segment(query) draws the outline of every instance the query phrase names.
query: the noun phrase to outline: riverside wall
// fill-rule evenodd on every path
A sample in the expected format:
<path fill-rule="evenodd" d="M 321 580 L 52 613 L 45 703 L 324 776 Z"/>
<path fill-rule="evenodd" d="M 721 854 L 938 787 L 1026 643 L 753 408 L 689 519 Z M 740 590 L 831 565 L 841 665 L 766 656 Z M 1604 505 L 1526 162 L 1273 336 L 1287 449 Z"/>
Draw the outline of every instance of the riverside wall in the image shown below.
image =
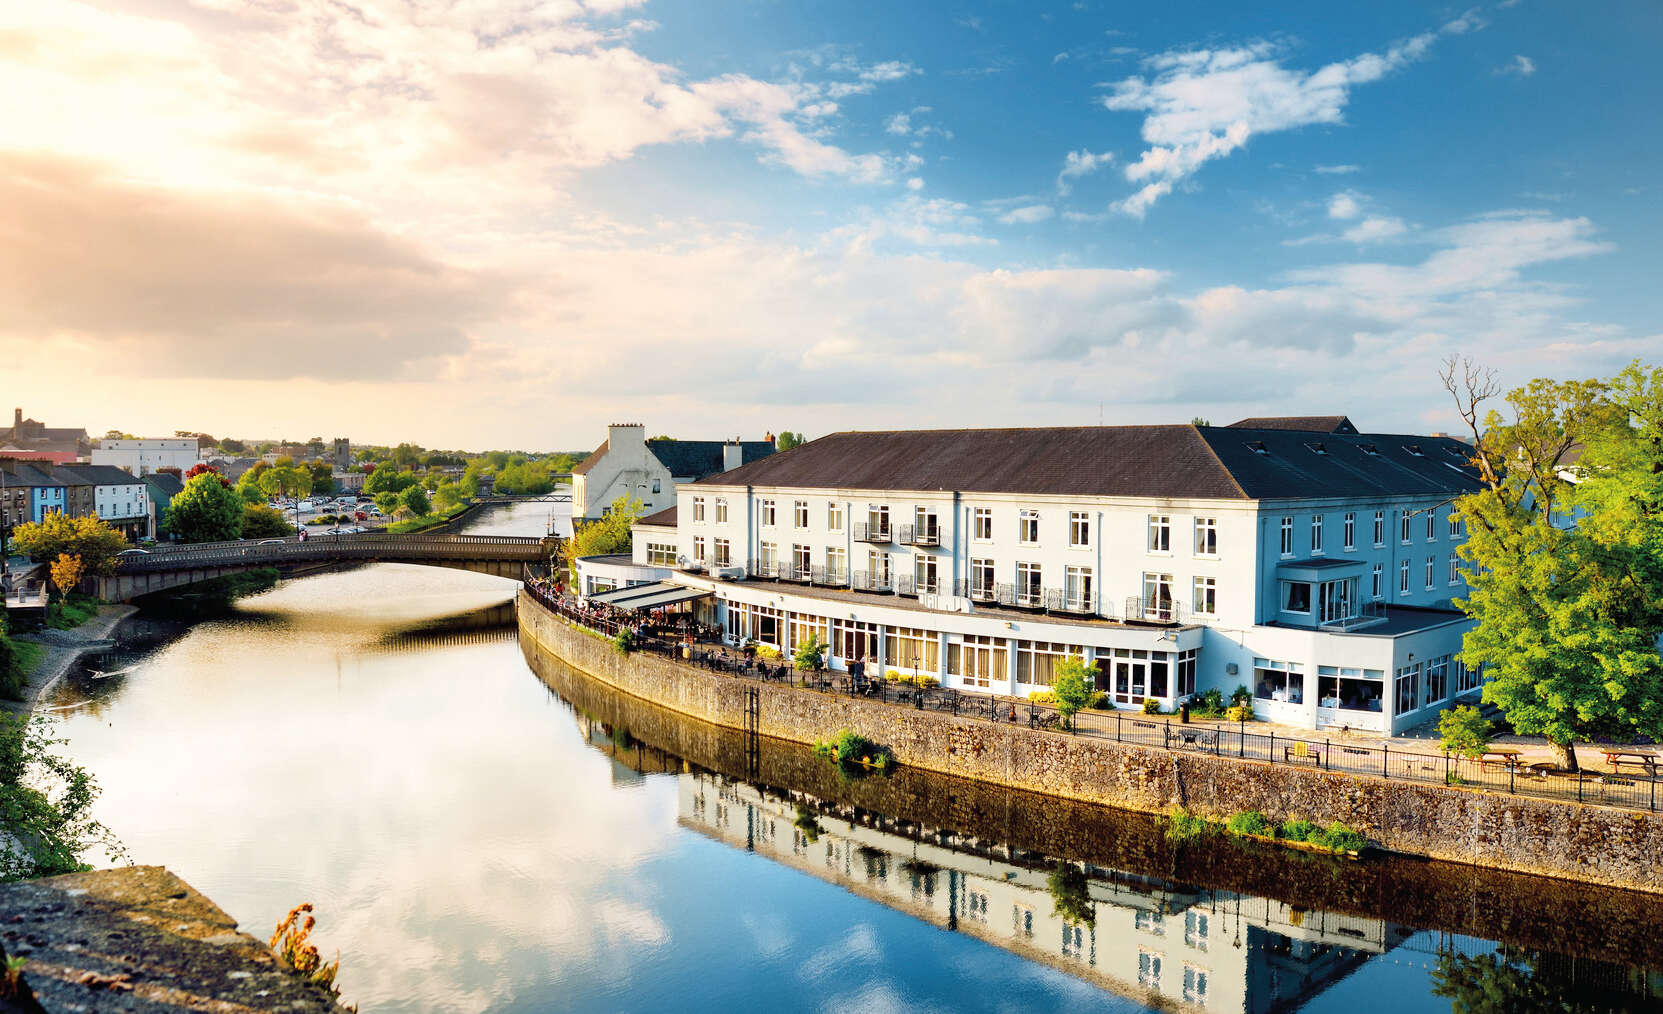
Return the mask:
<path fill-rule="evenodd" d="M 745 689 L 758 692 L 760 735 L 807 745 L 832 738 L 845 727 L 890 747 L 905 766 L 1029 792 L 1159 815 L 1177 806 L 1214 817 L 1255 809 L 1278 819 L 1301 817 L 1323 823 L 1341 820 L 1392 852 L 1663 894 L 1663 817 L 1650 813 L 1398 781 L 1138 746 L 898 707 L 721 675 L 640 653 L 620 657 L 608 641 L 574 627 L 522 591 L 517 604 L 521 632 L 543 650 L 617 690 L 714 725 L 744 729 Z"/>

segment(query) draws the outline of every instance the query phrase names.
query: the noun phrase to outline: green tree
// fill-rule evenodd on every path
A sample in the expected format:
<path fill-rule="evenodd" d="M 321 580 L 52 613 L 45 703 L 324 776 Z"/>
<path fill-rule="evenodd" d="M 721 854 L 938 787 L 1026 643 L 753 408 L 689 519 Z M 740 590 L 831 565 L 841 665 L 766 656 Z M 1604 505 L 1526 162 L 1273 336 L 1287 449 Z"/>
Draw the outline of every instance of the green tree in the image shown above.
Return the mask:
<path fill-rule="evenodd" d="M 390 515 L 399 508 L 399 494 L 388 491 L 384 491 L 375 495 L 373 499 L 376 507 L 385 514 Z"/>
<path fill-rule="evenodd" d="M 245 501 L 216 474 L 204 474 L 189 480 L 181 492 L 173 497 L 164 519 L 164 527 L 177 538 L 188 543 L 220 541 L 237 539 L 241 534 Z"/>
<path fill-rule="evenodd" d="M 231 438 L 224 438 L 219 443 L 220 449 L 230 454 L 236 454 L 240 455 L 245 449 L 245 445 L 243 441 Z"/>
<path fill-rule="evenodd" d="M 59 511 L 45 516 L 41 522 L 21 524 L 14 529 L 11 544 L 14 550 L 42 562 L 55 560 L 61 555 L 79 556 L 86 574 L 102 576 L 113 574 L 116 554 L 129 547 L 125 535 L 96 517 L 71 518 Z"/>
<path fill-rule="evenodd" d="M 1091 694 L 1091 673 L 1081 657 L 1067 656 L 1056 664 L 1053 690 L 1057 711 L 1072 728 L 1074 717 L 1089 701 Z"/>
<path fill-rule="evenodd" d="M 1054 909 L 1053 914 L 1072 924 L 1090 926 L 1095 925 L 1095 906 L 1089 895 L 1089 882 L 1083 870 L 1075 864 L 1058 859 L 1055 868 L 1048 878 L 1048 887 L 1052 896 Z"/>
<path fill-rule="evenodd" d="M 624 494 L 610 504 L 601 518 L 582 526 L 564 546 L 565 561 L 575 577 L 575 561 L 580 558 L 590 556 L 629 553 L 632 547 L 632 525 L 644 514 L 644 504 L 638 499 Z"/>
<path fill-rule="evenodd" d="M 1444 711 L 1440 716 L 1438 726 L 1442 748 L 1447 752 L 1474 759 L 1482 757 L 1488 749 L 1490 741 L 1491 724 L 1478 709 L 1468 704 Z"/>
<path fill-rule="evenodd" d="M 310 491 L 319 494 L 329 494 L 335 492 L 335 482 L 332 476 L 333 470 L 331 463 L 324 461 L 313 461 L 305 466 L 310 475 Z"/>
<path fill-rule="evenodd" d="M 814 671 L 821 667 L 824 655 L 828 646 L 819 640 L 817 634 L 812 634 L 809 638 L 799 644 L 794 654 L 794 668 L 800 671 Z"/>
<path fill-rule="evenodd" d="M 269 498 L 292 497 L 303 497 L 309 494 L 312 486 L 312 474 L 307 468 L 275 465 L 262 472 L 257 481 L 260 490 Z"/>
<path fill-rule="evenodd" d="M 20 700 L 25 683 L 25 678 L 21 656 L 9 636 L 6 618 L 4 612 L 0 610 L 0 697 L 12 700 Z"/>
<path fill-rule="evenodd" d="M 1565 770 L 1578 770 L 1574 744 L 1591 737 L 1663 739 L 1663 659 L 1657 647 L 1663 632 L 1663 369 L 1633 365 L 1611 381 L 1535 381 L 1504 396 L 1508 414 L 1481 408 L 1498 393 L 1491 373 L 1451 359 L 1443 377 L 1474 437 L 1473 461 L 1485 488 L 1456 500 L 1455 508 L 1469 536 L 1458 552 L 1468 564 L 1469 595 L 1456 603 L 1478 622 L 1463 638 L 1462 662 L 1486 667 L 1483 699 L 1498 706 L 1516 731 L 1546 737 Z"/>
<path fill-rule="evenodd" d="M 412 485 L 398 495 L 398 504 L 418 517 L 424 516 L 432 512 L 432 506 L 426 491 L 421 485 Z"/>
<path fill-rule="evenodd" d="M 52 584 L 58 588 L 60 596 L 67 597 L 82 580 L 86 572 L 82 559 L 77 555 L 62 553 L 50 564 L 50 573 Z"/>
<path fill-rule="evenodd" d="M 440 483 L 435 492 L 433 498 L 434 506 L 441 511 L 447 511 L 460 505 L 465 499 L 462 493 L 460 484 L 455 481 L 445 481 Z"/>
<path fill-rule="evenodd" d="M 241 536 L 246 539 L 262 539 L 288 536 L 294 533 L 291 524 L 283 513 L 263 503 L 244 505 Z"/>
<path fill-rule="evenodd" d="M 373 496 L 384 492 L 399 493 L 418 483 L 413 472 L 397 470 L 395 466 L 389 463 L 382 463 L 372 471 L 364 483 L 364 493 Z"/>
<path fill-rule="evenodd" d="M 1191 418 L 1191 425 L 1195 426 L 1206 427 L 1211 425 L 1209 420 L 1199 416 L 1196 416 Z"/>
<path fill-rule="evenodd" d="M 93 845 L 102 845 L 114 858 L 122 855 L 122 848 L 110 832 L 90 815 L 99 791 L 90 773 L 52 750 L 67 741 L 53 738 L 51 719 L 0 712 L 0 814 L 4 814 L 8 845 L 0 851 L 0 882 L 28 879 L 88 869 L 80 857 Z"/>
<path fill-rule="evenodd" d="M 786 430 L 781 430 L 777 436 L 776 441 L 776 449 L 783 452 L 794 448 L 807 442 L 803 433 Z"/>

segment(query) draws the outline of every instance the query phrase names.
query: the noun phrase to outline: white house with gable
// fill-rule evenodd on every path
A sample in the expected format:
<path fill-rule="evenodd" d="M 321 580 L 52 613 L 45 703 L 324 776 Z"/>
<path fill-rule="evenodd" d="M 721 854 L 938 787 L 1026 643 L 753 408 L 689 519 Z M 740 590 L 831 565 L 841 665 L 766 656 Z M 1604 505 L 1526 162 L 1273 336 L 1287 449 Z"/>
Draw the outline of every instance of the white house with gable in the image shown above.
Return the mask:
<path fill-rule="evenodd" d="M 669 439 L 646 440 L 644 426 L 637 424 L 610 424 L 607 440 L 572 470 L 573 520 L 597 519 L 622 495 L 641 500 L 648 515 L 676 504 L 675 487 L 752 462 L 775 452 L 773 437 L 760 441 L 692 441 Z"/>

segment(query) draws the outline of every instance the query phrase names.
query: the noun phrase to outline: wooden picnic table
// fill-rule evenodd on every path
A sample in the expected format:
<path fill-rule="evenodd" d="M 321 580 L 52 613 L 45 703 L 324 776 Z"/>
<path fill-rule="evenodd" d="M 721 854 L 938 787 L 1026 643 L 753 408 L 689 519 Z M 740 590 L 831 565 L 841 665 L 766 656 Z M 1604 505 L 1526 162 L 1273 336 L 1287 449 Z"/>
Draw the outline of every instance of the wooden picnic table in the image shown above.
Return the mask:
<path fill-rule="evenodd" d="M 1487 767 L 1497 764 L 1505 770 L 1515 770 L 1521 767 L 1520 758 L 1523 750 L 1510 747 L 1497 747 L 1486 751 L 1480 759 L 1480 763 Z"/>
<path fill-rule="evenodd" d="M 1648 776 L 1655 777 L 1657 770 L 1657 756 L 1653 752 L 1642 750 L 1618 748 L 1600 748 L 1605 760 L 1612 768 L 1614 772 L 1619 771 L 1622 764 L 1631 764 L 1641 768 Z"/>

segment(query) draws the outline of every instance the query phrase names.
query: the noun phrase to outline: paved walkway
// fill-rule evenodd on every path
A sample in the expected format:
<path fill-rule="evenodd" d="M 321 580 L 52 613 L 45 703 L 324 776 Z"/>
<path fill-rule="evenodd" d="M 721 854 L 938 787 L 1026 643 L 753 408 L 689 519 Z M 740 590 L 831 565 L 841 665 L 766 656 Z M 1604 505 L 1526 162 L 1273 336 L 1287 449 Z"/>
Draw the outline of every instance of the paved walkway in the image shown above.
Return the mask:
<path fill-rule="evenodd" d="M 14 640 L 43 644 L 47 650 L 25 685 L 21 701 L 0 701 L 0 708 L 14 712 L 30 712 L 47 689 L 70 672 L 75 664 L 90 650 L 88 645 L 110 639 L 120 624 L 137 611 L 135 606 L 123 604 L 101 606 L 98 614 L 79 627 L 69 630 L 46 629 L 36 633 L 15 635 Z"/>

